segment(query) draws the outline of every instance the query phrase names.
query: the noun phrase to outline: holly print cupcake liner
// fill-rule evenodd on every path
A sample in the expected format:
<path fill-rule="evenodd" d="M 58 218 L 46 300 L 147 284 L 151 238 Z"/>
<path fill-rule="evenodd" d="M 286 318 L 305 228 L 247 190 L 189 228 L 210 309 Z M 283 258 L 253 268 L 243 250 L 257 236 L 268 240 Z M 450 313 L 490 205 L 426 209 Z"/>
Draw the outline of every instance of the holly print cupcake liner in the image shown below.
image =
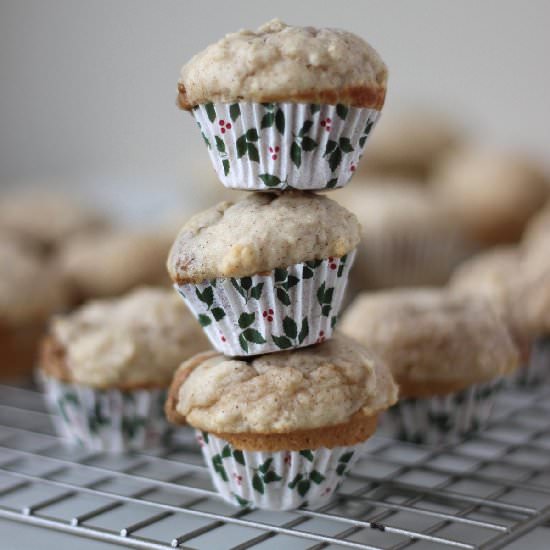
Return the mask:
<path fill-rule="evenodd" d="M 232 356 L 254 355 L 281 351 L 302 347 L 321 342 L 331 337 L 343 300 L 350 268 L 355 256 L 355 250 L 341 257 L 310 261 L 276 269 L 266 275 L 236 278 L 218 278 L 198 284 L 175 285 L 176 289 L 200 323 L 214 348 L 225 355 Z"/>
<path fill-rule="evenodd" d="M 398 439 L 419 444 L 441 444 L 456 441 L 468 433 L 482 429 L 489 421 L 493 409 L 494 399 L 503 386 L 503 378 L 491 382 L 474 385 L 464 390 L 444 396 L 436 396 L 429 398 L 403 398 L 380 417 L 380 427 L 382 431 Z"/>
<path fill-rule="evenodd" d="M 292 189 L 309 190 L 323 190 L 341 187 L 349 182 L 362 155 L 366 142 L 374 127 L 379 116 L 379 111 L 374 109 L 350 107 L 343 105 L 284 103 L 250 103 L 243 102 L 230 104 L 220 103 L 208 103 L 196 106 L 192 112 L 198 125 L 219 179 L 227 188 L 261 191 Z"/>
<path fill-rule="evenodd" d="M 125 391 L 114 389 L 100 390 L 72 383 L 66 383 L 40 373 L 39 382 L 43 387 L 47 405 L 52 413 L 55 427 L 60 436 L 70 445 L 80 445 L 92 450 L 117 453 L 132 450 L 138 450 L 158 446 L 166 440 L 172 430 L 164 414 L 164 404 L 166 397 L 166 390 L 160 389 Z"/>
<path fill-rule="evenodd" d="M 225 440 L 211 434 L 197 430 L 196 435 L 214 485 L 219 493 L 227 502 L 244 507 L 256 507 L 269 510 L 292 510 L 304 505 L 318 505 L 327 502 L 364 451 L 365 443 L 347 447 L 338 447 L 331 449 L 322 448 L 313 450 L 267 452 L 238 450 Z"/>

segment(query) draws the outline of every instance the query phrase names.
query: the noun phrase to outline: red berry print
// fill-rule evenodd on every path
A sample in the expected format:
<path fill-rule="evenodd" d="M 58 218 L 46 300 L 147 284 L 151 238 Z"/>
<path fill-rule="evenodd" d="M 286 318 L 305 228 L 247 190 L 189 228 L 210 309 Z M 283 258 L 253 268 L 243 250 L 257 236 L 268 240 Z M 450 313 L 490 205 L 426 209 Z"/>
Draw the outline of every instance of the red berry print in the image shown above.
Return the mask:
<path fill-rule="evenodd" d="M 323 496 L 325 496 L 329 494 L 332 490 L 332 488 L 328 487 L 326 488 L 325 488 L 323 492 Z"/>
<path fill-rule="evenodd" d="M 273 313 L 274 313 L 273 309 L 271 309 L 263 311 L 262 315 L 268 322 L 272 322 L 273 320 Z"/>
<path fill-rule="evenodd" d="M 355 172 L 356 168 L 355 164 L 352 164 L 350 168 L 351 173 L 352 172 Z"/>
<path fill-rule="evenodd" d="M 284 463 L 287 465 L 290 465 L 292 461 L 291 454 L 287 452 L 285 455 L 284 459 Z"/>
<path fill-rule="evenodd" d="M 326 129 L 326 131 L 330 131 L 331 127 L 330 125 L 332 121 L 330 117 L 329 119 L 328 117 L 326 118 L 320 122 L 320 125 Z"/>
<path fill-rule="evenodd" d="M 225 120 L 221 119 L 219 122 L 220 128 L 221 133 L 223 134 L 227 131 L 225 130 L 230 130 L 232 127 L 231 123 L 227 122 L 226 124 Z"/>
<path fill-rule="evenodd" d="M 196 439 L 199 444 L 201 448 L 205 446 L 204 440 L 202 436 L 200 435 L 199 434 L 196 438 Z"/>
<path fill-rule="evenodd" d="M 241 485 L 242 483 L 243 478 L 242 476 L 235 473 L 234 472 L 233 476 L 238 485 Z"/>
<path fill-rule="evenodd" d="M 271 147 L 270 145 L 269 150 L 269 152 L 271 155 L 272 160 L 277 160 L 279 151 L 280 151 L 280 147 L 279 146 Z"/>
<path fill-rule="evenodd" d="M 323 343 L 326 340 L 324 331 L 321 330 L 319 333 L 319 335 L 316 341 L 317 344 Z"/>
<path fill-rule="evenodd" d="M 220 339 L 222 342 L 226 342 L 226 337 L 222 334 L 220 334 Z"/>
<path fill-rule="evenodd" d="M 332 270 L 335 270 L 337 267 L 337 265 L 334 260 L 334 257 L 329 257 L 328 260 L 329 264 L 329 268 Z"/>

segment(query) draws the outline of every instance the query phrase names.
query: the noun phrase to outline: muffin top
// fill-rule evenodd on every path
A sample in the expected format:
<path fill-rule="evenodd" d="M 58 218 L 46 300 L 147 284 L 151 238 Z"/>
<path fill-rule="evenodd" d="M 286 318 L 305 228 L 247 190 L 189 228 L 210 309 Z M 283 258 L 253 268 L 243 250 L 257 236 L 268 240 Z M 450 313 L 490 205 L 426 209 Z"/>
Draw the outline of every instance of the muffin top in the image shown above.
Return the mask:
<path fill-rule="evenodd" d="M 219 277 L 244 277 L 311 260 L 344 255 L 353 249 L 359 241 L 359 225 L 355 216 L 335 202 L 321 195 L 291 191 L 282 194 L 268 193 L 252 193 L 239 202 L 223 202 L 194 216 L 184 225 L 172 247 L 167 264 L 170 275 L 175 282 L 181 284 Z"/>
<path fill-rule="evenodd" d="M 64 282 L 56 266 L 51 261 L 47 260 L 25 241 L 16 238 L 12 235 L 0 234 L 0 322 L 16 325 L 34 321 L 43 321 L 54 311 L 60 309 L 66 305 L 67 298 L 64 288 Z"/>
<path fill-rule="evenodd" d="M 361 345 L 341 334 L 317 346 L 255 357 L 248 360 L 228 358 L 216 353 L 202 354 L 185 362 L 175 375 L 167 405 L 167 414 L 171 420 L 215 433 L 286 433 L 346 423 L 358 411 L 372 415 L 396 402 L 397 391 L 388 369 L 372 357 Z"/>
<path fill-rule="evenodd" d="M 105 226 L 106 222 L 99 214 L 83 207 L 77 203 L 62 195 L 49 194 L 42 192 L 11 194 L 0 197 L 0 228 L 11 231 L 31 241 L 48 247 L 57 246 L 68 237 L 77 233 L 91 231 Z"/>
<path fill-rule="evenodd" d="M 441 114 L 424 108 L 412 109 L 399 111 L 386 110 L 369 142 L 363 158 L 359 165 L 359 172 L 406 176 L 424 179 L 428 176 L 439 158 L 457 146 L 463 137 L 459 128 L 450 120 Z"/>
<path fill-rule="evenodd" d="M 43 347 L 41 368 L 54 377 L 99 388 L 117 387 L 121 389 L 132 389 L 142 387 L 162 387 L 167 386 L 174 372 L 183 359 L 210 348 L 207 340 L 198 324 L 176 293 L 170 290 L 143 287 L 116 299 L 92 301 L 70 314 L 56 317 L 51 321 L 49 336 Z"/>
<path fill-rule="evenodd" d="M 517 352 L 506 327 L 489 303 L 478 296 L 472 297 L 456 296 L 437 289 L 401 289 L 373 294 L 362 293 L 352 304 L 344 315 L 340 326 L 343 332 L 353 337 L 382 358 L 390 368 L 398 383 L 423 382 L 427 385 L 440 383 L 454 385 L 456 389 L 492 379 L 515 369 L 519 365 Z"/>
<path fill-rule="evenodd" d="M 360 107 L 381 108 L 384 102 L 387 82 L 387 69 L 377 52 L 365 41 L 352 33 L 341 30 L 290 26 L 276 19 L 261 26 L 257 31 L 243 30 L 230 34 L 193 57 L 182 69 L 178 87 L 179 91 L 178 102 L 181 108 L 188 110 L 196 105 L 211 102 L 271 102 L 275 101 L 310 102 L 334 104 L 339 103 Z"/>
<path fill-rule="evenodd" d="M 105 231 L 92 234 L 81 235 L 69 240 L 62 248 L 60 254 L 61 269 L 77 294 L 84 298 L 98 298 L 118 295 L 140 285 L 170 283 L 163 265 L 170 246 L 170 240 L 167 235 L 152 233 L 140 233 L 124 230 L 117 231 Z"/>
<path fill-rule="evenodd" d="M 549 189 L 544 176 L 535 163 L 519 155 L 508 152 L 479 148 L 465 148 L 450 155 L 443 160 L 434 175 L 434 185 L 443 206 L 472 237 L 483 243 L 492 244 L 518 241 L 530 217 L 537 211 L 547 198 Z"/>

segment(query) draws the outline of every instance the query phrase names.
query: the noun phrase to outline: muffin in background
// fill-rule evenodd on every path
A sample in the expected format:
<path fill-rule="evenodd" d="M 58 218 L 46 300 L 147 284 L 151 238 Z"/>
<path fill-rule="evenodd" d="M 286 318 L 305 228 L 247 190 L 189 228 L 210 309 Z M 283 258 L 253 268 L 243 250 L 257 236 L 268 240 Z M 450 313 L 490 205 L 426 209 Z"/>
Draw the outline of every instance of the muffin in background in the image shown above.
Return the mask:
<path fill-rule="evenodd" d="M 81 204 L 77 201 L 65 195 L 36 190 L 31 192 L 8 193 L 0 195 L 0 230 L 9 231 L 33 244 L 40 246 L 46 252 L 56 251 L 67 239 L 79 234 L 98 231 L 108 226 L 107 220 L 97 212 Z"/>
<path fill-rule="evenodd" d="M 76 304 L 90 299 L 116 296 L 142 285 L 168 285 L 169 281 L 164 264 L 168 253 L 173 236 L 161 231 L 147 233 L 128 230 L 111 230 L 76 236 L 67 241 L 60 251 L 59 262 Z"/>
<path fill-rule="evenodd" d="M 526 228 L 522 238 L 521 247 L 523 251 L 527 251 L 532 248 L 537 248 L 540 246 L 548 245 L 548 241 L 550 237 L 550 201 L 547 201 L 544 207 L 531 218 Z"/>
<path fill-rule="evenodd" d="M 393 109 L 387 107 L 377 126 L 377 130 L 373 136 L 358 167 L 358 175 L 380 175 L 425 181 L 430 175 L 437 161 L 461 144 L 463 140 L 463 131 L 449 118 L 443 114 L 424 107 L 415 108 L 410 107 L 405 110 Z"/>
<path fill-rule="evenodd" d="M 235 203 L 225 202 L 195 215 L 183 226 L 172 247 L 168 261 L 168 269 L 178 291 L 201 323 L 215 349 L 230 356 L 253 355 L 309 345 L 331 336 L 342 302 L 360 231 L 356 217 L 337 203 L 323 196 L 307 192 L 289 191 L 284 193 L 248 193 L 245 198 Z"/>
<path fill-rule="evenodd" d="M 46 402 L 54 414 L 57 430 L 69 444 L 79 444 L 91 449 L 118 452 L 130 449 L 140 449 L 159 444 L 170 430 L 162 411 L 167 389 L 175 371 L 182 361 L 199 352 L 210 348 L 198 324 L 175 293 L 171 289 L 145 288 L 137 289 L 122 297 L 89 302 L 70 314 L 54 317 L 51 321 L 48 334 L 43 341 L 39 365 L 39 379 L 44 386 Z"/>
<path fill-rule="evenodd" d="M 545 175 L 536 162 L 516 153 L 473 146 L 456 151 L 442 160 L 433 176 L 432 183 L 443 208 L 468 236 L 482 245 L 489 246 L 504 243 L 513 243 L 519 240 L 529 220 L 547 200 L 549 189 Z"/>
<path fill-rule="evenodd" d="M 22 379 L 32 371 L 36 357 L 38 341 L 43 332 L 48 318 L 52 313 L 62 310 L 69 302 L 63 279 L 56 265 L 45 257 L 25 240 L 0 232 L 0 347 L 1 351 L 0 370 L 0 379 Z"/>
<path fill-rule="evenodd" d="M 304 504 L 317 505 L 329 499 L 353 464 L 360 458 L 365 442 L 375 430 L 378 414 L 397 401 L 397 389 L 387 368 L 356 342 L 342 335 L 338 335 L 320 345 L 247 359 L 231 359 L 215 353 L 200 354 L 182 365 L 174 377 L 166 404 L 166 415 L 175 424 L 188 424 L 194 427 L 214 484 L 223 498 L 234 504 L 277 510 L 295 509 Z"/>
<path fill-rule="evenodd" d="M 341 323 L 341 331 L 355 339 L 379 357 L 389 367 L 400 390 L 400 400 L 384 418 L 384 425 L 389 432 L 404 440 L 426 443 L 438 443 L 455 440 L 470 431 L 482 428 L 489 421 L 494 396 L 504 376 L 513 372 L 519 365 L 519 356 L 506 326 L 489 302 L 478 296 L 456 296 L 439 289 L 402 289 L 392 291 L 361 294 L 344 314 Z"/>
<path fill-rule="evenodd" d="M 351 285 L 354 290 L 379 289 L 406 286 L 428 286 L 445 284 L 453 270 L 461 261 L 472 253 L 473 247 L 441 211 L 430 190 L 410 184 L 409 180 L 392 178 L 370 178 L 361 185 L 354 185 L 334 193 L 335 199 L 355 214 L 361 225 L 361 238 L 354 267 L 351 276 Z"/>
<path fill-rule="evenodd" d="M 387 84 L 387 68 L 377 52 L 360 37 L 341 29 L 290 26 L 275 18 L 254 31 L 243 30 L 229 34 L 197 54 L 183 66 L 178 83 L 178 105 L 194 115 L 220 181 L 227 187 L 262 191 L 290 189 L 311 190 L 341 187 L 349 182 L 377 120 L 385 99 Z"/>

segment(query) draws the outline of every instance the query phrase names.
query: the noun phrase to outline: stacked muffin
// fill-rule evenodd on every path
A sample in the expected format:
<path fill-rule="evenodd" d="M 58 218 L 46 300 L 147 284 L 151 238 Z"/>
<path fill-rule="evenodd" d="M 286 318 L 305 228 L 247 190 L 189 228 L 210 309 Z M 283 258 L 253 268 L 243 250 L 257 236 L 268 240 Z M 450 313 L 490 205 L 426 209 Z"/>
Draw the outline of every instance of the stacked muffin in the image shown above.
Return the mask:
<path fill-rule="evenodd" d="M 201 354 L 182 364 L 173 381 L 165 409 L 170 420 L 195 427 L 216 488 L 228 502 L 274 509 L 289 509 L 328 498 L 360 454 L 362 444 L 375 431 L 377 414 L 395 402 L 397 393 L 390 372 L 355 341 L 339 335 L 332 338 L 361 230 L 355 216 L 337 203 L 312 191 L 342 187 L 349 182 L 385 99 L 387 70 L 376 52 L 360 38 L 340 30 L 291 27 L 275 19 L 257 30 L 232 33 L 194 57 L 182 70 L 178 100 L 180 107 L 193 113 L 220 181 L 227 187 L 252 191 L 237 203 L 225 202 L 195 216 L 181 229 L 169 256 L 168 269 L 176 288 L 199 321 L 218 353 Z"/>

